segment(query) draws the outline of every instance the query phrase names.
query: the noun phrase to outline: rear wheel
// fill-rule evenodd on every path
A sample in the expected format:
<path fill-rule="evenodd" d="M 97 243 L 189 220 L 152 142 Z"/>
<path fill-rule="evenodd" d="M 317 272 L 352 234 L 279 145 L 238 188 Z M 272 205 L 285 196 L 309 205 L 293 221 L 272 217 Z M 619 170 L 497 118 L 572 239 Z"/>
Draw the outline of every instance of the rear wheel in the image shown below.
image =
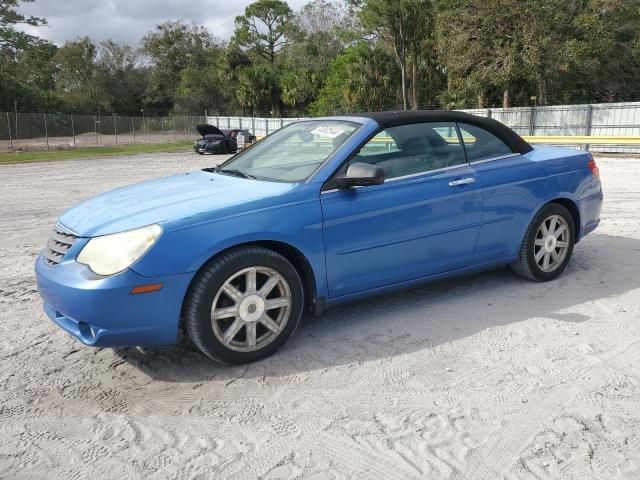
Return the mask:
<path fill-rule="evenodd" d="M 518 261 L 511 265 L 512 270 L 518 275 L 529 280 L 540 281 L 549 281 L 558 277 L 565 269 L 571 257 L 575 241 L 575 228 L 573 218 L 567 209 L 561 205 L 553 203 L 546 206 L 538 213 L 529 226 L 522 245 Z"/>
<path fill-rule="evenodd" d="M 271 354 L 287 341 L 297 327 L 303 311 L 304 295 L 301 280 L 296 270 L 284 257 L 273 251 L 260 247 L 241 247 L 225 254 L 205 267 L 194 280 L 186 299 L 184 313 L 186 330 L 194 343 L 207 356 L 222 363 L 240 364 L 258 360 Z"/>

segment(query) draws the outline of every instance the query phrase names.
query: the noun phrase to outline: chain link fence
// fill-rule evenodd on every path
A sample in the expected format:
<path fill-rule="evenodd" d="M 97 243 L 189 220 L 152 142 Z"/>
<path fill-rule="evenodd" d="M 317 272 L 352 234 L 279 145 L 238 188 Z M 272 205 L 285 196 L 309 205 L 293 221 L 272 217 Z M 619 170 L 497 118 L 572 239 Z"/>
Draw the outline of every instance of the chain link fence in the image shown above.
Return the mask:
<path fill-rule="evenodd" d="M 0 112 L 0 152 L 63 150 L 67 149 L 139 144 L 154 144 L 178 141 L 192 140 L 198 136 L 195 125 L 207 122 L 204 116 L 133 117 L 115 115 L 111 116 Z"/>
<path fill-rule="evenodd" d="M 134 144 L 163 143 L 197 138 L 196 124 L 209 123 L 223 129 L 246 129 L 258 136 L 264 136 L 300 118 L 273 118 L 238 116 L 189 116 L 141 117 L 47 114 L 0 112 L 0 151 L 53 150 Z M 531 107 L 476 109 L 463 110 L 476 115 L 495 118 L 524 136 L 625 136 L 640 137 L 640 102 L 628 103 Z M 589 145 L 590 150 L 601 152 L 640 153 L 640 147 L 609 145 Z"/>

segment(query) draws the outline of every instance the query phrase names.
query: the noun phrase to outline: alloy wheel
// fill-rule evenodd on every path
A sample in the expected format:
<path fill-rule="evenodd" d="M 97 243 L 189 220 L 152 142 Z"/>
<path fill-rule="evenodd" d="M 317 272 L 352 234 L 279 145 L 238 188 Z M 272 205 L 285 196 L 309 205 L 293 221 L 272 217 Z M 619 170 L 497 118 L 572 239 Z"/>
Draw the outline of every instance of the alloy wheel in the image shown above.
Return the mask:
<path fill-rule="evenodd" d="M 262 349 L 276 339 L 285 327 L 291 314 L 292 297 L 289 285 L 281 274 L 271 268 L 258 266 L 244 269 L 229 277 L 215 295 L 211 310 L 211 324 L 215 335 L 219 341 L 229 349 L 240 352 L 250 352 Z"/>
<path fill-rule="evenodd" d="M 536 234 L 534 245 L 534 258 L 537 265 L 543 272 L 550 273 L 554 271 L 561 266 L 566 257 L 569 250 L 570 240 L 570 230 L 567 222 L 561 215 L 552 215 L 542 222 Z"/>

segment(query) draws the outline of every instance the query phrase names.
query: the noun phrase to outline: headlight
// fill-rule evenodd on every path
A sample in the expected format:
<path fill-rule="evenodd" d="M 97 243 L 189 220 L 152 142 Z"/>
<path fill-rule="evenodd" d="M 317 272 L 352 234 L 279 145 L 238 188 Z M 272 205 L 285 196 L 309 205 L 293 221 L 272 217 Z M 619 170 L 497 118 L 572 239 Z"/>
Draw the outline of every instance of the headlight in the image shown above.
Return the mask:
<path fill-rule="evenodd" d="M 76 259 L 78 263 L 85 264 L 95 273 L 99 275 L 111 275 L 121 272 L 129 267 L 148 251 L 161 235 L 162 229 L 159 225 L 155 224 L 134 230 L 92 238 L 84 247 Z"/>

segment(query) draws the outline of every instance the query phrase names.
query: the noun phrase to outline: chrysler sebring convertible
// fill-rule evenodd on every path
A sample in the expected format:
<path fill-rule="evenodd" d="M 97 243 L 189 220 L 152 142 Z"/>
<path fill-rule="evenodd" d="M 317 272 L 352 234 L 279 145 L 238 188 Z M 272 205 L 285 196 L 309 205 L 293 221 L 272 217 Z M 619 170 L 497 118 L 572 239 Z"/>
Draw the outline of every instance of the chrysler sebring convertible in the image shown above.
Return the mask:
<path fill-rule="evenodd" d="M 286 126 L 217 167 L 151 180 L 98 195 L 70 208 L 60 218 L 35 267 L 45 311 L 54 323 L 88 346 L 108 347 L 174 344 L 183 330 L 204 354 L 217 361 L 230 364 L 255 361 L 274 352 L 292 335 L 303 315 L 317 313 L 331 305 L 419 283 L 507 265 L 518 275 L 532 281 L 552 281 L 565 270 L 576 244 L 599 225 L 603 197 L 598 169 L 590 153 L 555 147 L 534 147 L 499 122 L 462 113 L 413 111 L 377 113 L 303 120 Z"/>

